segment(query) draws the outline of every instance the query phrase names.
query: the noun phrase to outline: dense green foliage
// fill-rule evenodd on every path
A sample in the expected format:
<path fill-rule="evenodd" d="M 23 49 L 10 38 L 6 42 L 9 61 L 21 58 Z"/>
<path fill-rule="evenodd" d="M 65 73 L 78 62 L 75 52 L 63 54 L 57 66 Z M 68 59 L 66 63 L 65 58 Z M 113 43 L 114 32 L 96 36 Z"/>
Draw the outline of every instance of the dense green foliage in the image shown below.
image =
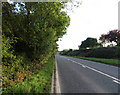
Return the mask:
<path fill-rule="evenodd" d="M 59 53 L 62 55 L 75 56 L 85 56 L 86 54 L 87 53 L 93 49 L 87 49 L 81 48 L 78 50 L 71 50 L 73 51 L 69 50 L 64 50 Z"/>
<path fill-rule="evenodd" d="M 83 43 L 79 46 L 79 50 L 81 48 L 95 48 L 99 46 L 103 46 L 102 45 L 98 43 L 96 38 L 91 38 L 89 37 L 85 40 L 81 42 Z"/>
<path fill-rule="evenodd" d="M 116 42 L 117 46 L 120 46 L 120 30 L 116 29 L 114 30 L 112 30 L 107 33 L 108 34 L 102 34 L 100 38 L 100 40 L 102 43 L 109 42 L 113 42 L 111 41 Z"/>
<path fill-rule="evenodd" d="M 12 89 L 13 88 L 7 89 L 3 92 L 5 93 L 9 93 L 8 92 L 12 94 L 13 93 L 18 93 L 16 94 L 23 93 L 29 93 L 33 94 L 34 93 L 36 95 L 36 94 L 39 95 L 41 93 L 50 93 L 50 92 L 52 77 L 51 78 L 53 71 L 54 60 L 53 58 L 47 62 L 37 73 L 32 76 L 28 78 L 23 82 L 16 85 L 16 88 Z"/>
<path fill-rule="evenodd" d="M 120 56 L 120 47 L 116 47 L 118 46 L 114 47 L 105 47 L 101 48 L 87 49 L 74 50 L 70 51 L 72 50 L 64 50 L 60 52 L 61 55 L 70 56 L 77 58 L 88 60 L 95 61 L 96 62 L 100 62 L 113 65 L 118 66 L 120 66 L 120 58 L 119 60 Z"/>
<path fill-rule="evenodd" d="M 15 88 L 16 86 L 19 82 L 23 82 L 27 77 L 32 75 L 33 73 L 38 71 L 47 61 L 49 59 L 55 54 L 57 50 L 57 46 L 56 41 L 65 34 L 66 29 L 69 25 L 70 20 L 68 15 L 63 11 L 60 9 L 64 8 L 64 4 L 63 3 L 43 2 L 45 3 L 40 2 L 36 2 L 14 3 L 10 4 L 6 2 L 5 2 L 3 3 L 2 4 L 2 70 L 3 68 L 2 73 L 3 84 L 2 88 L 6 89 L 11 88 Z M 18 5 L 19 9 L 15 6 Z"/>
<path fill-rule="evenodd" d="M 69 18 L 66 14 L 65 12 L 61 12 L 62 3 L 31 3 L 19 4 L 21 11 L 19 12 L 15 12 L 16 9 L 12 6 L 16 6 L 15 5 L 11 5 L 8 3 L 3 3 L 3 32 L 5 36 L 10 38 L 10 40 L 15 40 L 14 44 L 12 44 L 13 48 L 15 51 L 16 52 L 24 52 L 29 58 L 33 58 L 34 59 L 36 57 L 42 61 L 46 60 L 44 59 L 45 55 L 47 57 L 50 57 L 51 54 L 48 56 L 48 52 L 51 53 L 54 53 L 54 51 L 56 48 L 56 42 L 60 36 L 61 37 L 65 32 L 66 28 L 69 24 Z"/>
<path fill-rule="evenodd" d="M 100 48 L 88 49 L 83 49 L 70 51 L 70 50 L 65 51 L 65 50 L 60 53 L 61 55 L 74 56 L 88 57 L 103 58 L 118 58 L 116 59 L 120 58 L 120 47 L 116 47 L 118 46 L 114 47 L 104 47 Z"/>
<path fill-rule="evenodd" d="M 89 57 L 102 58 L 118 58 L 120 55 L 119 53 L 118 55 L 117 47 L 102 47 L 104 48 L 99 48 L 91 50 L 90 52 L 85 55 L 85 57 Z"/>

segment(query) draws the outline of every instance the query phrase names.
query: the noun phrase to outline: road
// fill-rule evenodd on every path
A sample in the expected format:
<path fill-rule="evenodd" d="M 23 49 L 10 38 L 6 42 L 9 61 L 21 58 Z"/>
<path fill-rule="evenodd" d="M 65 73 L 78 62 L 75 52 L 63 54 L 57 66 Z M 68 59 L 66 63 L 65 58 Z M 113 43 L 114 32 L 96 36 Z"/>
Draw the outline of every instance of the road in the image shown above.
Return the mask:
<path fill-rule="evenodd" d="M 60 91 L 60 93 L 120 93 L 120 80 L 118 74 L 118 72 L 120 68 L 113 66 L 100 63 L 96 62 L 90 61 L 85 60 L 71 57 L 61 56 L 58 54 L 57 53 L 56 58 L 57 68 L 59 81 Z"/>

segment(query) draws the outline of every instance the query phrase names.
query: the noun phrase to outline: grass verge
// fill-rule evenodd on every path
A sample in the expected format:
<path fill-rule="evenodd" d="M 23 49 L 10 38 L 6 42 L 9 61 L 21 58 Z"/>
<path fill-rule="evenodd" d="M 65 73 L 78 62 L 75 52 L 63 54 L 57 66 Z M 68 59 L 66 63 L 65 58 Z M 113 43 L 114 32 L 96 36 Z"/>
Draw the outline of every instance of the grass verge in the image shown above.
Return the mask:
<path fill-rule="evenodd" d="M 16 86 L 14 89 L 8 89 L 10 90 L 5 93 L 13 93 L 11 94 L 18 93 L 16 94 L 20 93 L 24 93 L 29 94 L 35 93 L 35 95 L 39 95 L 41 93 L 50 93 L 51 89 L 52 75 L 53 72 L 54 58 L 51 59 L 45 64 L 44 65 L 38 72 L 25 80 L 24 82 L 20 83 L 17 85 Z"/>
<path fill-rule="evenodd" d="M 0 95 L 1 95 L 2 89 L 2 65 L 0 65 Z"/>
<path fill-rule="evenodd" d="M 82 59 L 89 60 L 97 62 L 99 62 L 112 65 L 116 66 L 120 66 L 120 60 L 116 59 L 110 59 L 98 58 L 85 57 L 73 56 L 74 57 Z"/>

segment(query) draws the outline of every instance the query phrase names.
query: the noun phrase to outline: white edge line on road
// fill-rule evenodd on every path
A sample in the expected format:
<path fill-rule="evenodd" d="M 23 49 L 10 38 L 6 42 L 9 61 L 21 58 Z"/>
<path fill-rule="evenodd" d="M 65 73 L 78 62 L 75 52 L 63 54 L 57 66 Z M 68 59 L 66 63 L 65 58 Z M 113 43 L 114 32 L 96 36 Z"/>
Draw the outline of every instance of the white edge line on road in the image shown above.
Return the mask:
<path fill-rule="evenodd" d="M 119 82 L 115 80 L 112 81 L 118 84 L 120 84 L 120 82 Z"/>
<path fill-rule="evenodd" d="M 58 73 L 57 63 L 57 59 L 56 62 L 56 93 L 61 93 L 60 84 Z"/>
<path fill-rule="evenodd" d="M 120 79 L 118 79 L 112 76 L 102 72 L 93 68 L 86 65 L 84 65 L 75 61 L 74 61 L 70 59 L 69 60 L 80 65 L 83 67 L 85 67 L 99 73 L 108 77 L 114 79 L 114 83 L 115 82 L 120 81 Z M 65 58 L 66 59 L 68 60 L 69 59 Z M 120 82 L 118 82 L 118 83 L 119 83 Z"/>
<path fill-rule="evenodd" d="M 85 64 L 84 66 L 83 64 L 82 67 L 86 68 Z"/>

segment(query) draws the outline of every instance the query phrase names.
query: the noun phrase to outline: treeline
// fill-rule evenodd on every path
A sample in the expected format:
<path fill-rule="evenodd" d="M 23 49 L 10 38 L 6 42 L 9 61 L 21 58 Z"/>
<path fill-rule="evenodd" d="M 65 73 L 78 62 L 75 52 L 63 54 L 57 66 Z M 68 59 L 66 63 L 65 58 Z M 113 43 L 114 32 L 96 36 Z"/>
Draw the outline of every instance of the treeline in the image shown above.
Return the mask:
<path fill-rule="evenodd" d="M 70 20 L 69 16 L 63 11 L 60 9 L 64 9 L 64 3 L 57 3 L 49 2 L 44 3 L 40 2 L 35 2 L 15 3 L 17 2 L 9 3 L 5 2 L 3 3 L 2 4 L 2 81 L 3 85 L 2 86 L 3 90 L 9 87 L 14 88 L 17 83 L 24 81 L 27 77 L 38 71 L 41 67 L 42 65 L 46 63 L 48 59 L 55 55 L 55 54 L 57 50 L 57 46 L 56 41 L 58 41 L 58 38 L 62 37 L 65 33 L 66 28 L 69 26 Z"/>
<path fill-rule="evenodd" d="M 101 58 L 106 58 L 110 59 L 108 58 L 119 59 L 120 57 L 120 47 L 116 47 L 118 46 L 114 47 L 102 47 L 91 49 L 86 49 L 72 50 L 73 49 L 68 50 L 64 50 L 60 52 L 61 55 L 74 56 L 86 57 Z"/>
<path fill-rule="evenodd" d="M 63 55 L 74 56 L 87 57 L 102 58 L 111 58 L 120 59 L 120 30 L 114 29 L 116 30 L 112 30 L 110 31 L 106 34 L 102 34 L 100 38 L 99 37 L 100 42 L 98 43 L 96 38 L 94 38 L 88 37 L 86 40 L 82 41 L 81 45 L 79 47 L 78 45 L 79 49 L 80 50 L 71 50 L 73 49 L 65 50 L 61 51 L 60 54 Z M 108 47 L 103 47 L 103 45 L 107 44 L 105 43 L 111 43 L 111 45 L 106 46 Z M 116 44 L 117 45 L 113 45 L 112 42 L 115 42 Z"/>

